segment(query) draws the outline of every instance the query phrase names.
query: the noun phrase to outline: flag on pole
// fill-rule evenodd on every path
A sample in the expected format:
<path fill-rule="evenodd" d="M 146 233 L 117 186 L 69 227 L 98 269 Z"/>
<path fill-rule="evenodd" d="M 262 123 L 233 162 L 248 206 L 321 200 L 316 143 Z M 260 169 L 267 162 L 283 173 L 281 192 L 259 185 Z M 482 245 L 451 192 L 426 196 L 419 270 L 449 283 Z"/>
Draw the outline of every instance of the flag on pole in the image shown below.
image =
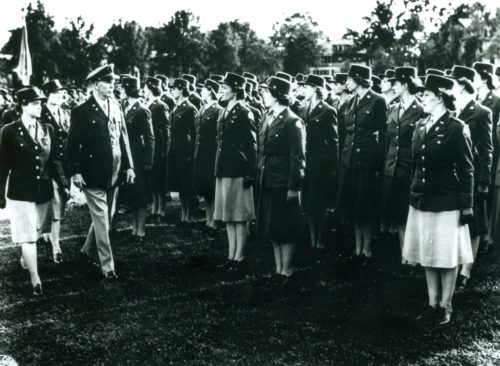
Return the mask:
<path fill-rule="evenodd" d="M 29 49 L 27 27 L 25 22 L 23 28 L 21 41 L 19 58 L 19 62 L 17 66 L 13 71 L 17 74 L 22 83 L 22 84 L 26 86 L 30 84 L 30 78 L 32 74 L 32 66 L 31 57 Z"/>

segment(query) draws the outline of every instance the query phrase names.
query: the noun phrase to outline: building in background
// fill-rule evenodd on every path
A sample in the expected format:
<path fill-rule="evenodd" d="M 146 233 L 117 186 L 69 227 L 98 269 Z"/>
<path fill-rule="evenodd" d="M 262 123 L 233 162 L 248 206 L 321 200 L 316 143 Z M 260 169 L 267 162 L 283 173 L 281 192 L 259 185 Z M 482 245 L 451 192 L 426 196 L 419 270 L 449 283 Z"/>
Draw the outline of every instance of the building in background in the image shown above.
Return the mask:
<path fill-rule="evenodd" d="M 319 75 L 333 75 L 337 72 L 346 71 L 351 63 L 370 65 L 370 60 L 365 52 L 354 51 L 353 47 L 354 45 L 352 40 L 340 39 L 342 40 L 328 40 L 322 44 L 324 51 L 322 58 L 321 64 L 315 67 L 309 68 L 309 73 Z"/>

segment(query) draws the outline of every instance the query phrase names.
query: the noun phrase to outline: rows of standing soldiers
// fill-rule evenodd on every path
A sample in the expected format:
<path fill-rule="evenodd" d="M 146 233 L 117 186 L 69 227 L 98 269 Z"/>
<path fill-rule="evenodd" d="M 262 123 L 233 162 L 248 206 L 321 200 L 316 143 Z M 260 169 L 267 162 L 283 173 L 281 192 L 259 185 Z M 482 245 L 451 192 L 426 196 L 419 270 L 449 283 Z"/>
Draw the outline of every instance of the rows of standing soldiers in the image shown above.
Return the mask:
<path fill-rule="evenodd" d="M 33 172 L 34 183 L 46 179 L 45 189 L 38 189 L 38 195 L 6 194 L 9 201 L 31 201 L 37 224 L 30 240 L 15 239 L 13 221 L 26 219 L 11 216 L 13 239 L 24 248 L 20 263 L 30 271 L 34 295 L 43 293 L 33 254 L 33 242 L 51 242 L 56 264 L 64 261 L 59 241 L 60 221 L 64 219 L 65 202 L 70 198 L 70 182 L 85 194 L 93 222 L 77 263 L 98 266 L 106 279 L 117 279 L 109 235 L 117 199 L 130 208 L 132 232 L 127 240 L 140 243 L 146 240 L 146 221 L 165 221 L 165 206 L 172 192 L 178 192 L 181 209 L 180 225 L 189 228 L 195 223 L 194 210 L 201 196 L 204 200 L 206 233 L 212 236 L 223 222 L 227 231 L 228 257 L 219 268 L 236 273 L 245 273 L 245 250 L 249 234 L 273 247 L 276 266 L 272 281 L 284 287 L 293 282 L 295 253 L 304 217 L 315 259 L 324 256 L 325 248 L 342 244 L 328 242 L 325 232 L 342 226 L 355 232 L 349 259 L 357 269 L 372 266 L 372 245 L 379 231 L 393 234 L 400 243 L 402 263 L 422 266 L 426 274 L 430 302 L 417 319 L 445 324 L 451 320 L 451 300 L 456 286 L 467 286 L 480 243 L 486 252 L 500 240 L 498 152 L 497 128 L 500 112 L 500 99 L 495 92 L 497 78 L 492 64 L 476 62 L 472 68 L 458 65 L 449 70 L 427 69 L 423 77 L 413 67 L 398 67 L 376 77 L 368 66 L 352 64 L 348 72 L 327 76 L 278 73 L 261 83 L 252 73 L 213 75 L 202 83 L 188 73 L 172 80 L 160 74 L 142 80 L 130 75 L 115 76 L 112 64 L 103 66 L 88 74 L 86 88 L 64 87 L 57 79 L 46 82 L 40 89 L 29 87 L 17 91 L 15 102 L 9 92 L 0 89 L 3 127 L 0 145 L 0 186 L 5 194 L 8 174 L 10 187 L 16 184 L 17 156 L 4 130 L 31 131 L 22 128 L 31 118 L 49 129 L 47 168 L 53 166 L 44 178 Z M 40 114 L 26 107 L 40 103 Z M 50 196 L 50 209 L 41 208 Z M 35 150 L 32 159 L 40 160 Z"/>

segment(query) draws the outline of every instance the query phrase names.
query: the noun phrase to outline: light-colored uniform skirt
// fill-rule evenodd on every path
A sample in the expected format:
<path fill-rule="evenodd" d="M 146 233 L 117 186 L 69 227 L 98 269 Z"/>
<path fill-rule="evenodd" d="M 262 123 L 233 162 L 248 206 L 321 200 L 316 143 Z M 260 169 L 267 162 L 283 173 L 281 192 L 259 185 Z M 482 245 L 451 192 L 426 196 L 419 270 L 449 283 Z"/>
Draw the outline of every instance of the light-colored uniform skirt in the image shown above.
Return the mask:
<path fill-rule="evenodd" d="M 460 210 L 438 212 L 422 211 L 410 206 L 406 228 L 402 255 L 403 263 L 418 264 L 424 267 L 441 268 L 453 268 L 459 265 L 473 262 L 473 257 L 469 229 L 468 225 L 459 225 Z"/>
<path fill-rule="evenodd" d="M 222 177 L 224 178 L 216 178 L 215 197 L 214 219 L 225 222 L 244 222 L 256 219 L 255 218 L 255 211 L 253 193 L 253 189 L 252 187 L 244 189 L 243 184 L 244 177 L 232 178 Z"/>
<path fill-rule="evenodd" d="M 33 243 L 37 241 L 41 234 L 50 232 L 52 217 L 52 200 L 39 204 L 33 202 L 14 200 L 9 199 L 7 205 L 9 213 L 10 219 L 11 235 L 13 243 Z"/>

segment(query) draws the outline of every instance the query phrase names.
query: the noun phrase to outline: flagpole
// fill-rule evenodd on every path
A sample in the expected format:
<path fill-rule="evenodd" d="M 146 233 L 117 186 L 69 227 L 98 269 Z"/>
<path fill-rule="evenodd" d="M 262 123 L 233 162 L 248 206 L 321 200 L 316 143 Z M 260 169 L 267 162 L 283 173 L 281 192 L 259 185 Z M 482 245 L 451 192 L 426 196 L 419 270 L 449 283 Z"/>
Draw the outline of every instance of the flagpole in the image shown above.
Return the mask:
<path fill-rule="evenodd" d="M 29 48 L 28 36 L 26 18 L 27 17 L 23 16 L 23 23 L 24 23 L 22 31 L 20 48 L 18 65 L 13 71 L 17 74 L 21 82 L 25 86 L 30 85 L 30 80 L 32 73 L 32 63 Z"/>

